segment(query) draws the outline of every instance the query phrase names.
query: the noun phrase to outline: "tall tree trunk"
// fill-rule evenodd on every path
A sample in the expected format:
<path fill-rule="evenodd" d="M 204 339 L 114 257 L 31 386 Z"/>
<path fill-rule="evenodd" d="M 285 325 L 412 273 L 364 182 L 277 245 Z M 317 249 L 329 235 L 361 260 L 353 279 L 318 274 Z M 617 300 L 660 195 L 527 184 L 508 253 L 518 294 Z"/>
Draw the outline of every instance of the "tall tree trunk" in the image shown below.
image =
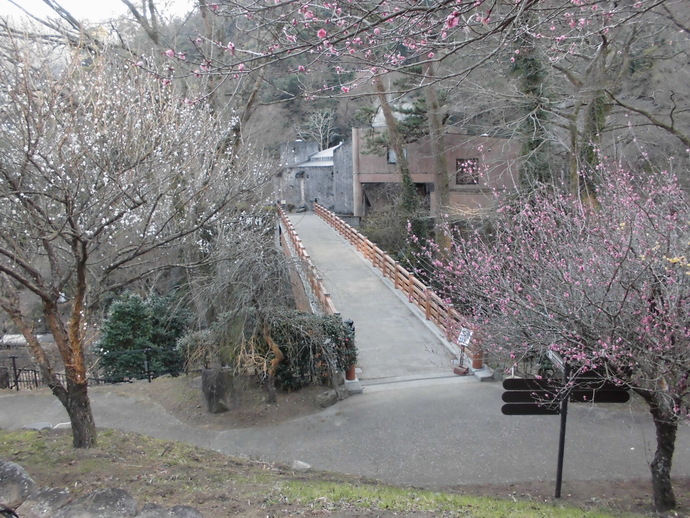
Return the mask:
<path fill-rule="evenodd" d="M 408 163 L 402 139 L 397 128 L 397 122 L 393 114 L 393 111 L 388 101 L 385 88 L 381 76 L 377 76 L 374 81 L 376 86 L 377 94 L 385 120 L 389 136 L 390 144 L 396 155 L 396 167 L 398 172 L 401 176 L 403 193 L 402 196 L 402 208 L 407 214 L 412 215 L 416 210 L 416 190 L 410 174 Z"/>
<path fill-rule="evenodd" d="M 652 477 L 654 504 L 657 511 L 665 511 L 676 508 L 676 499 L 673 491 L 671 479 L 672 458 L 674 453 L 677 428 L 677 421 L 670 415 L 662 410 L 659 405 L 653 403 L 650 409 L 656 429 L 657 448 L 653 459 L 650 465 Z"/>
<path fill-rule="evenodd" d="M 68 372 L 67 389 L 67 404 L 65 405 L 70 419 L 73 437 L 73 446 L 76 448 L 87 448 L 95 446 L 97 441 L 97 433 L 89 398 L 87 390 L 87 384 L 86 380 L 80 383 L 70 381 Z"/>
<path fill-rule="evenodd" d="M 434 68 L 432 63 L 427 62 L 423 66 L 424 76 L 428 83 L 425 88 L 425 94 L 427 109 L 427 116 L 429 127 L 430 148 L 433 156 L 434 172 L 434 180 L 436 195 L 436 206 L 433 214 L 437 219 L 438 224 L 439 218 L 448 207 L 450 191 L 449 184 L 449 176 L 447 168 L 446 152 L 440 111 L 440 107 L 436 90 L 434 83 Z"/>
<path fill-rule="evenodd" d="M 423 65 L 424 76 L 428 82 L 425 89 L 425 93 L 429 131 L 430 147 L 433 158 L 434 182 L 436 205 L 432 207 L 432 216 L 434 217 L 435 231 L 434 238 L 443 252 L 450 250 L 450 237 L 443 229 L 443 216 L 450 204 L 450 190 L 448 166 L 446 155 L 445 136 L 443 130 L 439 103 L 434 80 L 434 64 L 428 62 Z"/>
<path fill-rule="evenodd" d="M 608 101 L 605 89 L 607 85 L 608 73 L 612 72 L 606 68 L 607 45 L 605 39 L 599 53 L 595 58 L 589 68 L 585 84 L 594 85 L 601 85 L 601 88 L 591 87 L 583 114 L 584 118 L 582 130 L 577 150 L 577 178 L 573 179 L 573 184 L 582 200 L 591 204 L 596 202 L 596 185 L 601 182 L 597 172 L 600 164 L 600 156 L 601 136 L 606 127 L 608 114 L 610 113 L 612 106 Z"/>
<path fill-rule="evenodd" d="M 203 49 L 204 57 L 209 63 L 213 63 L 216 58 L 216 53 L 217 29 L 215 21 L 216 17 L 212 12 L 211 5 L 207 0 L 198 0 L 199 11 L 203 22 L 205 42 L 203 44 Z M 206 77 L 206 97 L 208 105 L 214 112 L 218 110 L 218 88 L 219 82 L 217 74 L 208 74 Z"/>
<path fill-rule="evenodd" d="M 61 401 L 69 416 L 73 433 L 73 444 L 75 448 L 87 448 L 95 446 L 97 442 L 97 432 L 87 391 L 88 387 L 83 335 L 80 328 L 81 315 L 83 308 L 83 297 L 76 295 L 73 304 L 73 317 L 69 323 L 68 329 L 64 328 L 57 306 L 52 302 L 44 300 L 44 314 L 64 364 L 66 377 L 66 385 L 59 384 L 51 387 L 52 392 Z M 80 285 L 81 275 L 77 275 L 78 285 Z M 79 286 L 76 293 L 83 293 Z"/>
<path fill-rule="evenodd" d="M 127 6 L 130 12 L 138 22 L 140 26 L 146 33 L 150 40 L 157 46 L 161 44 L 160 32 L 158 22 L 158 17 L 156 13 L 156 7 L 153 0 L 148 0 L 142 3 L 142 12 L 129 0 L 121 0 L 121 2 Z"/>
<path fill-rule="evenodd" d="M 535 183 L 552 183 L 554 179 L 548 149 L 547 128 L 549 124 L 548 99 L 545 89 L 547 74 L 542 58 L 538 51 L 535 38 L 528 30 L 518 36 L 517 51 L 519 51 L 514 60 L 513 69 L 519 80 L 519 88 L 523 98 L 522 104 L 523 116 L 520 131 L 520 137 L 522 144 L 522 163 L 520 167 L 520 179 L 523 186 L 530 189 Z M 527 20 L 527 26 L 533 25 L 534 15 L 530 13 Z"/>

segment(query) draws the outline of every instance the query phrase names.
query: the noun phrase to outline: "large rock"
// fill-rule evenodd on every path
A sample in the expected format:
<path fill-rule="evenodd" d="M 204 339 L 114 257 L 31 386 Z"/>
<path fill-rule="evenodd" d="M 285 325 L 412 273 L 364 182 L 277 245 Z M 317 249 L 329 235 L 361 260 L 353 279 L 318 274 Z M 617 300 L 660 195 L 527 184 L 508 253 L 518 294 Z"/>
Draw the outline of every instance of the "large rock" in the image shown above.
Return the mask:
<path fill-rule="evenodd" d="M 292 470 L 301 472 L 308 471 L 311 469 L 311 465 L 309 465 L 309 464 L 299 460 L 295 460 L 292 464 Z"/>
<path fill-rule="evenodd" d="M 53 426 L 50 422 L 45 422 L 41 421 L 43 422 L 36 422 L 25 425 L 21 428 L 25 429 L 39 431 L 39 432 L 45 430 L 50 430 L 54 427 Z"/>
<path fill-rule="evenodd" d="M 0 459 L 0 502 L 10 507 L 14 508 L 23 502 L 36 488 L 36 484 L 23 467 L 13 462 Z"/>
<path fill-rule="evenodd" d="M 183 505 L 178 505 L 172 507 L 169 512 L 169 517 L 178 518 L 204 518 L 202 514 L 197 510 L 189 506 Z"/>
<path fill-rule="evenodd" d="M 202 391 L 207 410 L 211 413 L 220 413 L 228 410 L 234 406 L 236 398 L 236 394 L 234 382 L 234 376 L 232 372 L 228 370 L 220 368 L 209 368 L 202 371 Z"/>
<path fill-rule="evenodd" d="M 339 398 L 338 393 L 334 390 L 327 390 L 316 395 L 315 400 L 319 407 L 324 408 L 331 406 L 338 402 Z"/>
<path fill-rule="evenodd" d="M 152 503 L 148 503 L 143 506 L 140 512 L 137 516 L 137 518 L 169 518 L 169 515 L 167 509 L 160 505 Z"/>
<path fill-rule="evenodd" d="M 118 488 L 110 488 L 96 491 L 86 495 L 63 507 L 55 514 L 55 518 L 127 518 L 136 516 L 137 512 L 136 507 L 136 502 L 132 496 L 126 491 Z"/>
<path fill-rule="evenodd" d="M 184 505 L 177 505 L 169 509 L 150 503 L 143 506 L 141 512 L 137 515 L 137 503 L 127 491 L 118 488 L 97 490 L 73 501 L 68 489 L 38 488 L 21 465 L 0 459 L 0 503 L 16 509 L 20 518 L 128 518 L 132 517 L 143 518 L 204 518 L 200 512 L 192 507 Z"/>
<path fill-rule="evenodd" d="M 65 489 L 51 488 L 40 488 L 32 493 L 17 510 L 17 512 L 21 518 L 53 518 L 57 513 L 60 508 L 68 504 L 70 500 L 70 495 L 69 490 Z"/>

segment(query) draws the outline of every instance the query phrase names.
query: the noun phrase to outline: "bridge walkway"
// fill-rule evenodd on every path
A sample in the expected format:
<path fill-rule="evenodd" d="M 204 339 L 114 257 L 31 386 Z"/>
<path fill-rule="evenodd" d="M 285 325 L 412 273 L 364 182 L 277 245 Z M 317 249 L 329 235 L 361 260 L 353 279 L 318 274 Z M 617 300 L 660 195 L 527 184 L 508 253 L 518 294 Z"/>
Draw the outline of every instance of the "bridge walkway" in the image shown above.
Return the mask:
<path fill-rule="evenodd" d="M 472 377 L 462 377 L 452 374 L 456 355 L 451 352 L 453 346 L 445 341 L 441 333 L 425 320 L 420 310 L 408 302 L 403 294 L 394 290 L 391 283 L 386 279 L 338 233 L 320 217 L 310 212 L 287 215 L 311 259 L 322 277 L 322 282 L 330 294 L 335 306 L 344 320 L 350 319 L 355 323 L 358 352 L 357 375 L 363 386 L 368 386 L 370 391 L 376 386 L 401 383 L 429 384 L 450 383 L 470 381 Z"/>

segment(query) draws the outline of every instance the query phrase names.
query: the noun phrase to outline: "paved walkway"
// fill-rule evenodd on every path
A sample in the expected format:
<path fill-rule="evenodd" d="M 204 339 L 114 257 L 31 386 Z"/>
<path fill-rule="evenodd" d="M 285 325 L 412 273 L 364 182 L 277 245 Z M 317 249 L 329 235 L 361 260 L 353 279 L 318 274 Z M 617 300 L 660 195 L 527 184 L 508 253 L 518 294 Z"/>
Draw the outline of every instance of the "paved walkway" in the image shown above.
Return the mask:
<path fill-rule="evenodd" d="M 395 484 L 434 488 L 462 485 L 555 480 L 559 424 L 558 416 L 505 417 L 500 412 L 501 386 L 497 383 L 472 382 L 453 385 L 433 385 L 411 388 L 401 384 L 395 389 L 374 391 L 351 397 L 319 413 L 268 427 L 217 431 L 194 427 L 179 421 L 157 405 L 121 395 L 118 390 L 107 386 L 94 387 L 90 392 L 97 426 L 141 433 L 158 438 L 185 442 L 240 457 L 290 464 L 299 459 L 318 469 L 369 477 Z M 568 495 L 570 481 L 608 481 L 650 477 L 648 465 L 655 447 L 654 429 L 647 412 L 634 412 L 626 405 L 571 405 L 569 412 L 564 471 L 563 495 Z M 42 390 L 0 393 L 0 428 L 20 428 L 31 423 L 46 421 L 54 424 L 67 421 L 66 413 L 55 397 Z M 673 470 L 673 477 L 690 477 L 690 429 L 685 425 L 678 434 Z"/>
<path fill-rule="evenodd" d="M 344 319 L 350 319 L 355 323 L 358 352 L 358 376 L 364 386 L 404 382 L 455 383 L 464 381 L 452 372 L 455 355 L 451 353 L 438 330 L 420 316 L 420 311 L 406 300 L 405 296 L 390 287 L 391 283 L 385 279 L 342 237 L 323 220 L 312 213 L 290 214 L 290 219 L 302 242 L 322 277 L 325 287 L 331 294 L 334 304 Z"/>
<path fill-rule="evenodd" d="M 428 329 L 400 299 L 385 289 L 385 285 L 336 233 L 309 214 L 291 217 L 343 316 L 356 321 L 362 380 L 366 384 L 363 395 L 353 396 L 321 412 L 273 426 L 248 429 L 216 431 L 192 427 L 175 419 L 159 406 L 120 395 L 110 386 L 95 387 L 90 391 L 97 425 L 142 433 L 156 437 L 187 442 L 229 454 L 289 464 L 299 459 L 318 469 L 367 476 L 391 483 L 436 488 L 468 484 L 508 483 L 526 481 L 554 481 L 560 418 L 556 416 L 502 416 L 501 411 L 501 384 L 493 382 L 480 383 L 471 377 L 451 376 L 451 356 L 436 335 Z M 655 431 L 648 413 L 631 404 L 595 405 L 570 405 L 566 443 L 563 495 L 569 494 L 569 481 L 599 481 L 650 478 L 648 465 L 655 449 Z M 11 393 L 6 391 L 0 394 L 0 428 L 19 428 L 42 420 L 55 424 L 68 419 L 57 399 L 44 391 Z M 690 427 L 685 425 L 679 430 L 672 473 L 674 477 L 690 477 Z"/>

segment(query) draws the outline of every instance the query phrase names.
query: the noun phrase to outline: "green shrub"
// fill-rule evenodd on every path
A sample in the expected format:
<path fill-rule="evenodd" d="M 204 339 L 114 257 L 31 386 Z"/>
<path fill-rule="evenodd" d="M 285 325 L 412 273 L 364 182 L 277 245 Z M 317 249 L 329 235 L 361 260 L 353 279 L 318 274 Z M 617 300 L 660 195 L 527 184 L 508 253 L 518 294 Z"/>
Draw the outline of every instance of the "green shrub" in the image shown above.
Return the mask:
<path fill-rule="evenodd" d="M 170 297 L 153 297 L 147 300 L 133 294 L 125 294 L 113 302 L 101 328 L 101 339 L 97 347 L 101 355 L 100 365 L 103 376 L 107 379 L 115 381 L 144 378 L 149 375 L 156 376 L 166 373 L 177 375 L 184 368 L 184 356 L 176 349 L 176 342 L 186 329 L 189 319 L 186 312 L 178 310 Z"/>
<path fill-rule="evenodd" d="M 189 362 L 208 366 L 214 362 L 232 366 L 242 373 L 260 373 L 268 375 L 271 363 L 276 357 L 266 340 L 267 333 L 279 348 L 283 357 L 275 372 L 276 385 L 283 390 L 296 390 L 312 383 L 329 381 L 332 371 L 343 371 L 357 362 L 354 326 L 345 322 L 337 315 L 317 315 L 284 308 L 275 308 L 268 312 L 250 310 L 242 316 L 232 313 L 223 314 L 208 330 L 189 333 L 180 340 L 180 344 L 184 349 Z"/>
<path fill-rule="evenodd" d="M 290 310 L 273 315 L 270 319 L 270 332 L 273 339 L 279 346 L 284 357 L 276 372 L 276 381 L 279 387 L 285 390 L 296 390 L 314 382 L 325 382 L 329 380 L 331 367 L 337 371 L 343 371 L 356 363 L 357 356 L 353 326 L 343 322 L 339 315 L 316 315 Z"/>

